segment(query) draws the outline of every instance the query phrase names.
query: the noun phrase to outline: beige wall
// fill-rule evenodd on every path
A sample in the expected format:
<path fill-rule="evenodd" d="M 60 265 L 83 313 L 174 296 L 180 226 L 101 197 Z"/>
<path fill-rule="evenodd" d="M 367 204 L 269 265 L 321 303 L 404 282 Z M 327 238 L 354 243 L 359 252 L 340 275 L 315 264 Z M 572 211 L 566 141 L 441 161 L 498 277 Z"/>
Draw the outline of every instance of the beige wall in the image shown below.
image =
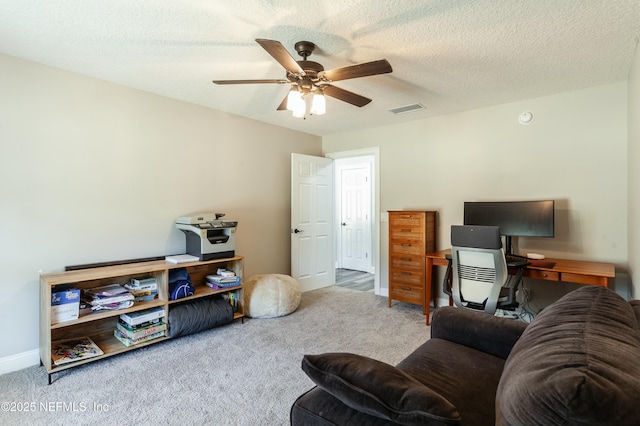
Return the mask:
<path fill-rule="evenodd" d="M 227 218 L 239 220 L 236 251 L 246 257 L 245 271 L 247 275 L 273 272 L 290 273 L 290 153 L 295 152 L 313 155 L 321 155 L 320 138 L 112 84 L 87 77 L 0 55 L 0 148 L 0 234 L 1 238 L 0 281 L 0 358 L 38 349 L 39 272 L 59 271 L 68 265 L 171 254 L 185 252 L 184 236 L 173 224 L 176 217 L 193 211 L 212 210 L 227 213 Z"/>
<path fill-rule="evenodd" d="M 246 257 L 246 274 L 289 271 L 289 161 L 291 152 L 315 155 L 379 146 L 381 151 L 380 211 L 415 208 L 434 209 L 439 212 L 438 249 L 449 246 L 449 225 L 462 222 L 462 204 L 464 200 L 553 198 L 557 200 L 557 236 L 552 240 L 521 240 L 520 251 L 539 251 L 547 255 L 615 262 L 622 270 L 630 266 L 639 283 L 639 202 L 640 174 L 632 165 L 640 162 L 640 123 L 634 119 L 640 110 L 640 67 L 637 56 L 629 83 L 614 84 L 370 130 L 329 136 L 323 139 L 131 89 L 71 73 L 0 55 L 0 94 L 0 232 L 1 242 L 0 322 L 17 326 L 0 329 L 0 351 L 0 359 L 28 352 L 35 354 L 38 346 L 38 273 L 62 270 L 66 265 L 178 253 L 184 250 L 184 236 L 172 226 L 176 216 L 199 210 L 217 210 L 239 221 L 237 251 Z M 388 230 L 384 221 L 380 230 L 382 287 L 386 287 Z M 536 117 L 529 126 L 517 124 L 518 113 L 531 110 Z"/>
<path fill-rule="evenodd" d="M 628 224 L 629 246 L 628 253 L 630 274 L 634 285 L 634 298 L 640 299 L 640 166 L 640 55 L 640 51 L 636 50 L 635 58 L 630 75 L 629 82 L 629 109 L 628 113 L 629 129 L 628 166 L 628 178 L 629 186 L 628 191 L 629 205 Z"/>
<path fill-rule="evenodd" d="M 400 209 L 434 209 L 438 211 L 437 247 L 448 248 L 450 225 L 463 223 L 463 201 L 489 200 L 556 199 L 556 237 L 552 239 L 519 239 L 520 254 L 532 251 L 555 257 L 613 262 L 623 269 L 627 269 L 627 83 L 613 84 L 401 124 L 393 126 L 323 137 L 323 152 L 331 152 L 374 146 L 380 146 L 381 211 Z M 381 225 L 381 287 L 387 286 L 387 222 Z M 534 121 L 527 125 L 518 124 L 518 115 L 524 111 L 533 111 Z"/>

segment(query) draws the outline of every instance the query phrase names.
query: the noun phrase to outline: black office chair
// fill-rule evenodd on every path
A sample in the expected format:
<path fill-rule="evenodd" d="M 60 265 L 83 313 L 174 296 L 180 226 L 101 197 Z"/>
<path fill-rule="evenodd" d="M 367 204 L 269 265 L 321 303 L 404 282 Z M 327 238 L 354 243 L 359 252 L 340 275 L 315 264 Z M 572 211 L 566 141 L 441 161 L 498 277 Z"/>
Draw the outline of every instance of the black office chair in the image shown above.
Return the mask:
<path fill-rule="evenodd" d="M 452 251 L 443 285 L 443 291 L 451 296 L 456 306 L 469 309 L 480 310 L 493 315 L 497 309 L 514 310 L 518 305 L 516 298 L 516 293 L 525 268 L 528 264 L 527 260 L 514 261 L 507 264 L 498 227 L 494 226 L 463 226 L 453 225 L 451 229 L 451 237 Z M 509 267 L 515 270 L 515 275 L 509 275 Z"/>

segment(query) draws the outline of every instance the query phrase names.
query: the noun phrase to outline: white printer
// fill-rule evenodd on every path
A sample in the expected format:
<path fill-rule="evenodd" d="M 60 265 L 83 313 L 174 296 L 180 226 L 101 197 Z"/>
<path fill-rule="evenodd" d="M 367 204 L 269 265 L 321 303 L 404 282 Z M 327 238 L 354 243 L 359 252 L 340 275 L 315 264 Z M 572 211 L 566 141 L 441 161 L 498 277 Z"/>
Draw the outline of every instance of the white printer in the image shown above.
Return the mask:
<path fill-rule="evenodd" d="M 176 221 L 176 227 L 185 233 L 186 237 L 186 253 L 197 257 L 201 260 L 209 260 L 233 257 L 235 254 L 235 232 L 237 225 L 237 221 L 221 220 L 226 214 L 216 213 L 202 212 L 204 213 L 196 213 L 179 217 Z"/>

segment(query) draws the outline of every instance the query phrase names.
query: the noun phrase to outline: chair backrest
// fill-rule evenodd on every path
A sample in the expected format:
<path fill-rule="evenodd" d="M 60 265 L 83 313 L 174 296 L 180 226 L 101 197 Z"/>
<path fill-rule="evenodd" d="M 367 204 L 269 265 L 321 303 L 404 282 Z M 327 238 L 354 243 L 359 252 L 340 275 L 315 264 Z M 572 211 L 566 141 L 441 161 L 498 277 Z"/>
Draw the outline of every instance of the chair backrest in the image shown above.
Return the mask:
<path fill-rule="evenodd" d="M 487 313 L 494 314 L 496 310 L 501 290 L 508 278 L 508 271 L 498 226 L 463 226 L 453 225 L 451 229 L 452 259 L 452 297 L 456 306 L 477 310 L 482 310 Z"/>

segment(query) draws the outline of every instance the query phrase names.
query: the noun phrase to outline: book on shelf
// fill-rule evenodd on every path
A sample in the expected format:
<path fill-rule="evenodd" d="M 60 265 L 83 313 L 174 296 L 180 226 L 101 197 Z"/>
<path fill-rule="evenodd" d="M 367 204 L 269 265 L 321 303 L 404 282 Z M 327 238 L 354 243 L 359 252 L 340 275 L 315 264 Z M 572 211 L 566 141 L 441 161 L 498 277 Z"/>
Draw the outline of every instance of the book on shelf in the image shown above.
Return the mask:
<path fill-rule="evenodd" d="M 132 327 L 126 323 L 118 322 L 116 326 L 117 330 L 123 335 L 128 338 L 132 340 L 138 339 L 163 331 L 167 329 L 166 323 L 162 322 L 141 327 Z"/>
<path fill-rule="evenodd" d="M 134 288 L 138 289 L 149 288 L 157 288 L 157 279 L 152 277 L 150 278 L 139 279 L 133 278 L 131 279 L 130 283 L 126 284 L 125 285 L 126 288 Z"/>
<path fill-rule="evenodd" d="M 114 329 L 114 337 L 120 341 L 120 342 L 126 346 L 132 346 L 152 340 L 165 336 L 166 331 L 162 331 L 150 334 L 140 338 L 134 339 L 129 338 L 122 333 L 119 329 Z"/>
<path fill-rule="evenodd" d="M 91 338 L 85 336 L 77 338 L 60 341 L 52 343 L 51 355 L 54 366 L 61 365 L 82 360 L 85 359 L 103 355 L 103 351 L 95 344 Z"/>
<path fill-rule="evenodd" d="M 121 314 L 120 317 L 123 321 L 133 326 L 141 324 L 148 321 L 164 317 L 165 315 L 165 311 L 163 307 L 158 307 L 140 311 L 127 313 L 125 314 Z"/>
<path fill-rule="evenodd" d="M 134 331 L 150 326 L 157 325 L 164 322 L 163 319 L 165 318 L 157 318 L 134 325 L 129 324 L 121 319 L 122 318 L 118 318 L 118 323 L 125 327 L 127 330 Z"/>
<path fill-rule="evenodd" d="M 232 281 L 234 282 L 223 282 L 205 281 L 205 285 L 213 289 L 224 289 L 237 287 L 241 285 L 241 283 L 240 279 L 236 280 Z"/>
<path fill-rule="evenodd" d="M 94 311 L 105 310 L 111 310 L 124 309 L 132 306 L 134 302 L 134 297 L 129 290 L 119 284 L 113 284 L 111 285 L 101 286 L 84 290 L 85 298 L 91 305 L 91 309 Z"/>
<path fill-rule="evenodd" d="M 152 278 L 148 280 L 134 280 L 133 278 L 131 284 L 125 284 L 124 286 L 134 297 L 134 302 L 141 302 L 153 300 L 158 299 L 158 287 L 157 282 L 155 278 Z M 135 284 L 134 281 L 138 281 Z"/>
<path fill-rule="evenodd" d="M 239 283 L 240 281 L 240 277 L 238 276 L 226 276 L 214 274 L 215 275 L 207 275 L 206 279 L 208 282 L 223 283 Z"/>
<path fill-rule="evenodd" d="M 176 264 L 183 263 L 192 262 L 196 262 L 200 260 L 198 257 L 186 254 L 183 254 L 179 255 L 166 256 L 165 259 L 168 262 Z"/>
<path fill-rule="evenodd" d="M 137 292 L 133 293 L 134 295 L 134 302 L 137 303 L 149 301 L 156 300 L 159 298 L 158 292 L 156 291 L 146 291 L 144 292 Z"/>
<path fill-rule="evenodd" d="M 130 294 L 122 285 L 118 284 L 112 284 L 110 285 L 102 286 L 86 289 L 85 293 L 96 299 L 105 299 L 123 296 Z"/>
<path fill-rule="evenodd" d="M 130 300 L 115 302 L 101 303 L 99 304 L 91 305 L 91 311 L 96 312 L 94 311 L 109 310 L 120 310 L 128 308 L 134 305 L 134 300 Z"/>

